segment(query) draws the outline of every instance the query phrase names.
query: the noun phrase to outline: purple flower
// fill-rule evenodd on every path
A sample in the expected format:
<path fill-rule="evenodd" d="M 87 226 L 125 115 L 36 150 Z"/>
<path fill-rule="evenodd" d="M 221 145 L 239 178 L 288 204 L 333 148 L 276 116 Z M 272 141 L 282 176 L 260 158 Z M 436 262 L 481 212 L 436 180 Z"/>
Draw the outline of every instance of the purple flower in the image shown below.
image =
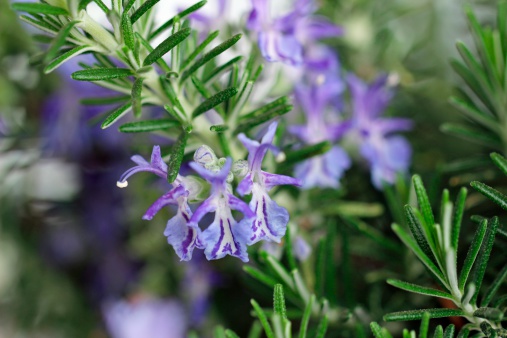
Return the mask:
<path fill-rule="evenodd" d="M 338 78 L 325 78 L 323 74 L 315 83 L 309 86 L 303 85 L 296 86 L 295 95 L 296 101 L 301 110 L 306 114 L 306 125 L 292 126 L 288 130 L 300 139 L 306 144 L 310 145 L 319 143 L 325 141 L 336 142 L 342 137 L 349 127 L 349 123 L 338 121 L 335 116 L 334 122 L 325 114 L 331 103 L 336 106 L 336 100 L 344 89 L 343 84 Z M 295 169 L 295 176 L 303 182 L 303 188 L 307 189 L 315 187 L 329 188 L 339 188 L 339 181 L 345 170 L 351 166 L 351 162 L 349 157 L 345 151 L 339 146 L 333 146 L 328 152 L 323 155 L 313 157 L 297 165 Z"/>
<path fill-rule="evenodd" d="M 277 122 L 273 122 L 268 128 L 260 143 L 250 139 L 243 134 L 237 136 L 249 152 L 248 159 L 248 169 L 244 178 L 238 186 L 237 190 L 240 195 L 252 194 L 252 198 L 249 205 L 251 210 L 255 212 L 256 217 L 251 224 L 252 232 L 249 238 L 249 244 L 255 243 L 261 240 L 279 242 L 285 234 L 289 217 L 287 210 L 279 205 L 271 199 L 268 193 L 272 187 L 280 185 L 291 185 L 300 186 L 301 182 L 297 179 L 287 176 L 269 173 L 261 170 L 262 161 L 268 149 L 278 151 L 272 144 L 273 139 L 277 128 Z"/>
<path fill-rule="evenodd" d="M 164 207 L 170 205 L 177 206 L 177 210 L 176 215 L 169 219 L 164 234 L 167 238 L 168 243 L 172 246 L 181 260 L 186 261 L 190 260 L 192 256 L 193 250 L 198 244 L 198 236 L 200 232 L 199 228 L 189 223 L 189 221 L 192 216 L 192 212 L 188 204 L 188 199 L 196 197 L 200 191 L 199 185 L 194 183 L 190 177 L 185 177 L 178 175 L 177 179 L 173 182 L 171 190 L 159 198 L 147 211 L 143 217 L 144 220 L 151 220 L 155 215 L 159 211 Z M 167 166 L 162 160 L 159 146 L 154 146 L 150 162 L 138 155 L 133 156 L 132 159 L 137 165 L 124 173 L 116 185 L 122 188 L 128 185 L 127 179 L 132 175 L 136 173 L 145 171 L 153 173 L 163 178 L 167 178 Z"/>
<path fill-rule="evenodd" d="M 407 140 L 403 137 L 392 133 L 410 130 L 412 126 L 412 121 L 405 118 L 386 118 L 381 116 L 393 96 L 393 92 L 389 83 L 389 77 L 385 75 L 378 77 L 372 84 L 367 84 L 352 74 L 347 79 L 352 98 L 353 108 L 352 128 L 351 129 L 354 141 L 358 144 L 361 154 L 368 162 L 371 168 L 372 182 L 377 188 L 381 189 L 384 182 L 393 184 L 397 174 L 407 173 L 411 160 L 411 148 Z"/>
<path fill-rule="evenodd" d="M 253 8 L 249 16 L 247 24 L 247 28 L 258 33 L 258 43 L 262 54 L 269 62 L 279 61 L 293 65 L 299 65 L 303 64 L 304 47 L 309 43 L 321 38 L 338 36 L 343 33 L 342 29 L 323 18 L 313 15 L 315 8 L 312 0 L 297 0 L 294 4 L 294 9 L 285 15 L 277 18 L 271 18 L 269 0 L 252 0 Z"/>
<path fill-rule="evenodd" d="M 182 305 L 176 301 L 172 300 L 146 298 L 129 302 L 124 300 L 111 303 L 104 306 L 103 314 L 107 328 L 112 338 L 137 338 L 141 337 L 160 338 L 181 338 L 186 337 L 187 325 L 187 319 Z"/>
<path fill-rule="evenodd" d="M 246 245 L 250 230 L 248 225 L 255 214 L 249 208 L 247 204 L 232 194 L 230 186 L 227 181 L 231 168 L 232 160 L 228 158 L 222 168 L 217 172 L 212 171 L 203 167 L 199 163 L 195 162 L 190 163 L 191 167 L 211 184 L 212 191 L 210 197 L 203 202 L 195 211 L 189 222 L 189 226 L 193 227 L 197 227 L 197 223 L 208 213 L 215 212 L 214 220 L 207 229 L 202 232 L 200 239 L 200 246 L 205 249 L 206 258 L 209 260 L 223 258 L 226 254 L 240 258 L 243 262 L 248 262 L 248 256 L 246 250 Z M 244 217 L 239 223 L 233 218 L 231 210 L 237 210 L 244 214 Z"/>

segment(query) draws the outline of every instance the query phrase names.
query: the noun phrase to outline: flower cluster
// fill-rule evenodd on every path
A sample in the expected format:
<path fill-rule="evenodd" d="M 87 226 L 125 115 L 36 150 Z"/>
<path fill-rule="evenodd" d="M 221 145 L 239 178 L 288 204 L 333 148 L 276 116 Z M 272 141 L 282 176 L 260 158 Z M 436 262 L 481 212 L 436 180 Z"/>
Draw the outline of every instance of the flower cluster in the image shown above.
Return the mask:
<path fill-rule="evenodd" d="M 342 29 L 314 15 L 315 7 L 312 0 L 295 0 L 294 9 L 284 16 L 272 19 L 269 14 L 269 0 L 252 0 L 253 8 L 248 19 L 247 28 L 257 33 L 260 51 L 267 61 L 277 61 L 301 68 L 303 75 L 294 89 L 295 103 L 306 116 L 306 124 L 291 126 L 288 130 L 306 145 L 312 145 L 325 141 L 330 141 L 334 145 L 326 154 L 314 157 L 297 165 L 295 169 L 295 176 L 303 182 L 303 188 L 321 187 L 338 188 L 340 179 L 344 173 L 352 164 L 348 155 L 337 143 L 343 139 L 348 141 L 369 166 L 373 184 L 380 190 L 384 183 L 393 183 L 397 175 L 407 173 L 411 158 L 411 148 L 405 138 L 394 133 L 411 129 L 412 125 L 411 120 L 399 118 L 387 118 L 381 116 L 393 95 L 392 82 L 388 76 L 381 76 L 369 85 L 353 75 L 349 75 L 344 81 L 340 74 L 340 65 L 338 57 L 330 48 L 316 42 L 319 38 L 340 36 Z M 352 101 L 352 111 L 349 119 L 345 120 L 338 112 L 343 111 L 342 93 L 348 88 Z"/>
<path fill-rule="evenodd" d="M 267 150 L 278 151 L 272 144 L 278 123 L 274 122 L 269 127 L 260 143 L 250 139 L 241 133 L 238 137 L 249 152 L 248 161 L 240 160 L 235 162 L 230 158 L 218 158 L 210 147 L 203 145 L 194 153 L 194 161 L 188 165 L 205 180 L 210 189 L 205 189 L 205 183 L 195 176 L 186 176 L 178 175 L 170 190 L 159 198 L 146 212 L 142 219 L 151 220 L 163 207 L 171 205 L 177 207 L 176 214 L 168 221 L 164 234 L 177 253 L 181 260 L 190 261 L 194 248 L 203 249 L 207 259 L 218 259 L 228 255 L 235 256 L 246 262 L 248 258 L 246 247 L 262 240 L 280 242 L 285 233 L 289 217 L 287 210 L 272 200 L 268 193 L 271 188 L 278 185 L 300 185 L 299 180 L 286 176 L 269 173 L 260 169 Z M 118 187 L 126 187 L 128 178 L 136 173 L 144 171 L 150 172 L 163 178 L 167 178 L 167 165 L 163 162 L 159 146 L 154 146 L 150 162 L 137 155 L 131 158 L 138 165 L 126 171 L 117 183 Z M 250 205 L 233 194 L 232 183 L 235 176 L 243 177 L 237 188 L 237 192 L 242 196 L 252 194 Z M 205 230 L 201 230 L 200 224 L 208 213 L 214 213 L 214 218 Z M 239 220 L 233 216 L 233 209 L 244 216 Z M 190 208 L 189 203 L 200 203 L 194 211 Z M 210 191 L 209 196 L 202 202 L 204 191 Z"/>

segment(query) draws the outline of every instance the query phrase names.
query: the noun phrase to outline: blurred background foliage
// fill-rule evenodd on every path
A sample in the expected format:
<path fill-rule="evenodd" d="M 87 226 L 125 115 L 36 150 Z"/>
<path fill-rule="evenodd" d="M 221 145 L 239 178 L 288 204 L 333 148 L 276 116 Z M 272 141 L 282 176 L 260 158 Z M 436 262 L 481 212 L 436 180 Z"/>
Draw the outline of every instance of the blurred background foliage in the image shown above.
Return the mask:
<path fill-rule="evenodd" d="M 189 322 L 205 336 L 218 322 L 244 336 L 251 322 L 249 299 L 253 297 L 269 306 L 273 290 L 260 286 L 241 271 L 241 262 L 231 259 L 209 262 L 202 259 L 186 264 L 179 263 L 161 235 L 162 226 L 148 225 L 137 220 L 146 206 L 139 201 L 155 200 L 159 189 L 142 189 L 146 181 L 134 181 L 131 190 L 118 192 L 113 184 L 138 146 L 132 145 L 130 137 L 122 135 L 120 141 L 106 143 L 95 140 L 96 127 L 86 125 L 87 130 L 76 130 L 72 137 L 87 135 L 91 140 L 86 148 L 47 151 L 48 135 L 43 108 L 54 94 L 69 86 L 69 80 L 60 75 L 43 76 L 40 68 L 31 65 L 37 48 L 9 6 L 9 0 L 0 0 L 0 118 L 10 131 L 0 139 L 0 337 L 107 337 L 102 318 L 102 311 L 105 301 L 122 297 L 133 299 L 147 295 L 176 299 L 189 309 L 198 297 L 209 297 L 209 308 Z M 412 172 L 420 174 L 426 183 L 432 201 L 437 201 L 442 187 L 450 187 L 452 197 L 458 188 L 473 180 L 486 179 L 499 187 L 507 183 L 486 159 L 491 149 L 457 139 L 439 131 L 442 123 L 463 120 L 447 100 L 462 83 L 450 65 L 450 59 L 459 57 L 454 44 L 458 39 L 472 44 L 463 8 L 470 4 L 483 24 L 494 23 L 496 1 L 426 0 L 322 0 L 320 13 L 343 25 L 347 32 L 344 38 L 326 41 L 338 50 L 344 67 L 366 79 L 373 79 L 379 71 L 398 73 L 401 85 L 389 110 L 390 115 L 413 118 L 416 127 L 407 135 L 414 149 Z M 292 217 L 303 229 L 320 217 L 336 235 L 328 246 L 330 255 L 335 263 L 335 285 L 326 286 L 333 302 L 353 309 L 366 327 L 371 320 L 380 321 L 385 312 L 428 306 L 429 300 L 423 296 L 410 296 L 387 285 L 384 279 L 401 276 L 407 280 L 425 279 L 431 283 L 422 266 L 401 245 L 386 249 L 371 241 L 342 215 L 354 213 L 354 207 L 372 216 L 361 220 L 398 243 L 389 227 L 397 216 L 388 197 L 371 186 L 368 173 L 361 168 L 351 168 L 344 178 L 344 191 L 309 191 L 302 199 L 315 206 L 318 212 Z M 64 104 L 56 105 L 70 119 L 82 121 L 86 110 L 78 105 L 79 95 L 71 90 Z M 468 214 L 494 215 L 493 206 L 477 193 L 470 193 Z M 455 162 L 466 157 L 478 158 L 484 165 L 473 170 L 456 170 Z M 395 199 L 406 204 L 409 189 L 401 183 L 391 191 Z M 302 271 L 311 281 L 314 267 L 312 258 L 302 264 Z M 338 203 L 336 207 L 325 204 L 330 198 L 368 204 Z M 330 328 L 329 337 L 345 337 L 338 328 Z M 473 224 L 465 221 L 465 233 L 472 234 Z M 388 327 L 394 332 L 403 324 L 391 323 Z M 435 303 L 428 307 L 444 307 L 449 305 Z M 54 168 L 65 169 L 55 177 Z M 358 333 L 351 329 L 348 334 L 352 337 Z"/>

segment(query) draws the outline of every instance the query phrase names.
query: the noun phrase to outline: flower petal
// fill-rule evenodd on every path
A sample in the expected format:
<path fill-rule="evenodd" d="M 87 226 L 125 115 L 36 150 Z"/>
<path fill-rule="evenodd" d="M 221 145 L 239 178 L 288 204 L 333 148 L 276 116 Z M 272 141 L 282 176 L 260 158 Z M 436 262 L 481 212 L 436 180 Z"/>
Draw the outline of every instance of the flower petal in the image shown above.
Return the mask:
<path fill-rule="evenodd" d="M 269 191 L 272 187 L 280 185 L 291 185 L 299 187 L 302 186 L 302 182 L 298 179 L 288 176 L 276 174 L 269 173 L 264 171 L 261 171 L 261 180 L 262 180 L 267 191 Z"/>
<path fill-rule="evenodd" d="M 216 212 L 214 221 L 202 234 L 202 239 L 205 244 L 205 255 L 208 260 L 220 259 L 227 255 L 229 255 L 240 258 L 244 262 L 248 262 L 248 256 L 246 250 L 246 245 L 245 240 L 235 228 L 244 226 L 242 224 L 236 222 L 228 208 L 223 206 Z"/>
<path fill-rule="evenodd" d="M 188 192 L 181 184 L 175 188 L 171 190 L 167 193 L 163 195 L 152 204 L 148 209 L 142 219 L 145 220 L 151 220 L 157 212 L 158 213 L 164 206 L 171 205 L 178 205 L 178 198 L 182 196 L 188 196 Z"/>
<path fill-rule="evenodd" d="M 194 248 L 199 246 L 198 243 L 198 237 L 200 232 L 199 228 L 188 226 L 188 220 L 191 216 L 191 212 L 187 205 L 187 210 L 181 212 L 180 209 L 175 216 L 168 221 L 164 234 L 167 238 L 168 243 L 173 247 L 175 251 L 182 261 L 187 261 L 191 259 Z"/>
<path fill-rule="evenodd" d="M 254 182 L 252 194 L 252 199 L 250 203 L 250 208 L 255 212 L 256 217 L 251 224 L 252 228 L 252 234 L 248 240 L 248 244 L 253 244 L 261 240 L 273 241 L 279 243 L 285 234 L 289 217 L 288 211 L 284 208 L 280 206 L 270 198 L 267 192 L 258 184 Z"/>

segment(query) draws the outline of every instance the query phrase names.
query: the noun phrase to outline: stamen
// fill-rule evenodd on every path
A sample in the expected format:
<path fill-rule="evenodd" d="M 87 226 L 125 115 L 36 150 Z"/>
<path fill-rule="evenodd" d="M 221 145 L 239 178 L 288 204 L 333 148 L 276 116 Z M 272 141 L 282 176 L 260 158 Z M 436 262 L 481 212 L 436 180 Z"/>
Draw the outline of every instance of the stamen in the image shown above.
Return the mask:
<path fill-rule="evenodd" d="M 117 181 L 117 187 L 122 188 L 124 188 L 128 186 L 128 181 Z"/>
<path fill-rule="evenodd" d="M 286 158 L 286 154 L 283 152 L 279 152 L 276 157 L 275 159 L 277 163 L 279 163 L 284 162 Z"/>

